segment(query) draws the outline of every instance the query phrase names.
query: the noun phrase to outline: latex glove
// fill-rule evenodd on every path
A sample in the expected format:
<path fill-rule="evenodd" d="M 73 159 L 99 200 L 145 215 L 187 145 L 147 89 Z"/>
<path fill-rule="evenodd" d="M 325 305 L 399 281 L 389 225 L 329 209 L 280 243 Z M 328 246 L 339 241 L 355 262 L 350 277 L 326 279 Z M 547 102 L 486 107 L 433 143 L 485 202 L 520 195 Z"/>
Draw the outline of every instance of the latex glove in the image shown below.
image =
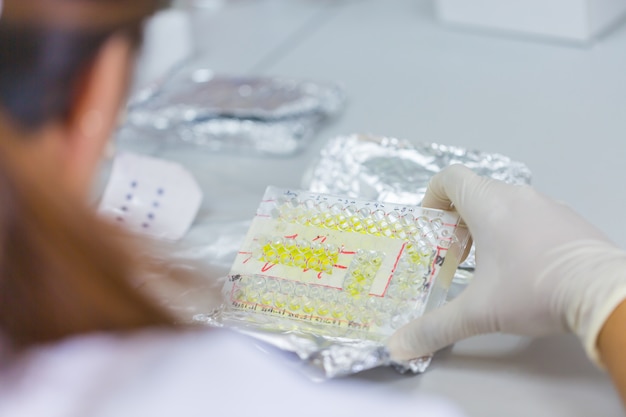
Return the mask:
<path fill-rule="evenodd" d="M 603 234 L 564 205 L 550 199 L 528 186 L 517 186 L 478 176 L 466 167 L 455 164 L 432 177 L 423 206 L 448 210 L 455 208 L 468 227 L 476 246 L 476 271 L 471 283 L 457 298 L 440 308 L 402 327 L 389 340 L 388 347 L 393 359 L 404 360 L 423 356 L 472 335 L 497 332 L 534 336 L 566 331 L 577 333 L 591 359 L 600 365 L 596 348 L 596 339 L 603 324 L 615 307 L 626 298 L 626 252 L 615 247 Z"/>

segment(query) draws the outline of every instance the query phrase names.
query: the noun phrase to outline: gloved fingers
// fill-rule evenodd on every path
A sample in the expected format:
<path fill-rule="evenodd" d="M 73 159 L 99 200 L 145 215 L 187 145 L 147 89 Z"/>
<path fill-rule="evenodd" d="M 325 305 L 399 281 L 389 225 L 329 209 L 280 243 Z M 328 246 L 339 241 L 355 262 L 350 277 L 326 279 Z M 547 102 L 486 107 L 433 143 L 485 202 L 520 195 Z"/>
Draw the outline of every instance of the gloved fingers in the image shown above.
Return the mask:
<path fill-rule="evenodd" d="M 392 335 L 387 344 L 392 360 L 409 360 L 431 354 L 458 341 L 477 334 L 487 332 L 480 326 L 487 321 L 475 322 L 465 314 L 467 310 L 464 305 L 463 294 L 455 300 L 405 325 Z"/>
<path fill-rule="evenodd" d="M 462 188 L 467 180 L 475 175 L 472 171 L 462 165 L 451 165 L 431 178 L 424 198 L 422 202 L 423 207 L 445 210 L 456 210 L 454 200 L 459 204 L 458 198 L 451 197 L 450 194 L 455 194 L 456 187 Z M 463 218 L 461 218 L 457 235 L 463 238 L 467 237 L 467 242 L 464 252 L 461 256 L 459 262 L 465 261 L 471 249 L 473 241 L 472 237 L 468 230 Z"/>
<path fill-rule="evenodd" d="M 473 179 L 479 176 L 463 165 L 457 164 L 447 167 L 432 177 L 429 182 L 424 198 L 421 206 L 443 210 L 450 210 L 456 207 L 462 202 L 464 190 Z"/>
<path fill-rule="evenodd" d="M 455 164 L 448 167 L 433 176 L 430 181 L 422 203 L 423 207 L 445 210 L 456 210 L 462 219 L 461 226 L 467 225 L 474 234 L 473 228 L 484 218 L 485 213 L 492 205 L 492 201 L 497 193 L 492 192 L 494 188 L 505 184 L 489 178 L 479 176 L 467 167 L 459 164 Z"/>

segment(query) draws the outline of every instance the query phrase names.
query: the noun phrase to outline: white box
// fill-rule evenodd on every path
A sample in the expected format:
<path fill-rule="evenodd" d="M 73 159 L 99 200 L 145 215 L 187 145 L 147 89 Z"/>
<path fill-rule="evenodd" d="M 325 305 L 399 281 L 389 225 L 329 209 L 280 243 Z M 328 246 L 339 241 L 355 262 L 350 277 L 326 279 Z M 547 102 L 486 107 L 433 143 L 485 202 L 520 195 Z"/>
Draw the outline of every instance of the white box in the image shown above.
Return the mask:
<path fill-rule="evenodd" d="M 444 23 L 482 28 L 502 30 L 507 32 L 547 37 L 576 42 L 587 42 L 606 31 L 619 22 L 626 12 L 626 0 L 437 0 L 436 4 L 439 17 Z"/>

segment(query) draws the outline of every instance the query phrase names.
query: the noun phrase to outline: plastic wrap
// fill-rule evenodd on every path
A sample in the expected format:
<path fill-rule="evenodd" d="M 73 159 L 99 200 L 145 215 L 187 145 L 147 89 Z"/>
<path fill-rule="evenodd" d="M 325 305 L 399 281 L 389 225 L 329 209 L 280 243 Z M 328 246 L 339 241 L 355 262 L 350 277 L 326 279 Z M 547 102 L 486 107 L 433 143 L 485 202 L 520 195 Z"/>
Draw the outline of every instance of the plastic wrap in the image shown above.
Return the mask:
<path fill-rule="evenodd" d="M 118 132 L 119 141 L 148 140 L 181 145 L 185 144 L 213 151 L 242 151 L 273 155 L 290 155 L 305 147 L 312 136 L 324 121 L 341 110 L 345 100 L 343 89 L 336 84 L 284 78 L 219 75 L 193 61 L 182 66 L 161 81 L 137 93 L 129 102 L 125 122 Z"/>
<path fill-rule="evenodd" d="M 263 198 L 244 241 L 234 261 L 223 290 L 225 306 L 216 316 L 201 319 L 240 329 L 285 350 L 293 351 L 328 377 L 344 375 L 383 365 L 393 365 L 402 370 L 423 371 L 430 361 L 428 357 L 405 363 L 392 364 L 384 347 L 386 339 L 399 327 L 444 302 L 451 279 L 467 241 L 465 228 L 457 228 L 458 215 L 443 211 L 293 190 L 287 190 L 270 187 Z"/>

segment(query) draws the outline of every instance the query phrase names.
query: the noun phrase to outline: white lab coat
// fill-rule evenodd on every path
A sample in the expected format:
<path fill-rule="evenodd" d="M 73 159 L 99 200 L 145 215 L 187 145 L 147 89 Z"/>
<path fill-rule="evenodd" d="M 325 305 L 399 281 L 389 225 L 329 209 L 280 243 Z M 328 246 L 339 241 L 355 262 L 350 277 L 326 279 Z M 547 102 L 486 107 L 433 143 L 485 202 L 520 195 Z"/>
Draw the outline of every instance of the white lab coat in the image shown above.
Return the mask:
<path fill-rule="evenodd" d="M 175 332 L 146 331 L 129 336 L 102 334 L 78 337 L 32 350 L 20 358 L 9 360 L 5 357 L 0 368 L 0 417 L 75 417 L 246 416 L 394 416 L 462 417 L 455 407 L 443 400 L 415 392 L 403 393 L 394 392 L 392 385 L 357 377 L 343 378 L 316 383 L 294 367 L 281 351 L 261 351 L 252 339 L 224 330 Z"/>

